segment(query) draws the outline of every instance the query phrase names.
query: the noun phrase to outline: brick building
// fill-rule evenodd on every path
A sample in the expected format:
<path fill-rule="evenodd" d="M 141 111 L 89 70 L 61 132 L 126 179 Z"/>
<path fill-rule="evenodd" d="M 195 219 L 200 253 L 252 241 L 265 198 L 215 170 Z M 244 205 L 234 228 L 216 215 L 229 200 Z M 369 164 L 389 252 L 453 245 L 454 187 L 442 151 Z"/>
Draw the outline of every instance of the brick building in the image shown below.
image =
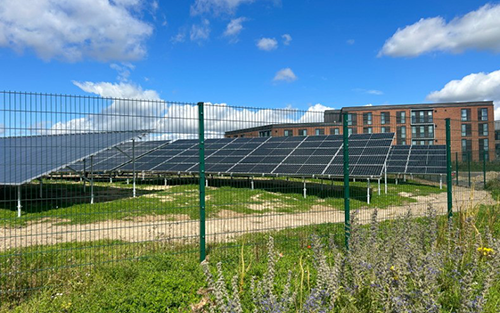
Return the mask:
<path fill-rule="evenodd" d="M 484 151 L 488 151 L 487 157 L 491 159 L 495 158 L 495 138 L 494 107 L 492 101 L 479 101 L 475 102 L 438 103 L 428 104 L 392 105 L 347 107 L 337 110 L 328 110 L 324 112 L 324 121 L 315 123 L 300 123 L 274 124 L 225 132 L 225 137 L 297 136 L 342 134 L 342 115 L 347 112 L 347 118 L 349 133 L 375 133 L 392 132 L 396 134 L 394 144 L 409 145 L 430 145 L 437 144 L 442 145 L 446 143 L 445 124 L 445 118 L 451 118 L 451 145 L 452 153 L 457 153 L 462 160 L 469 154 L 474 161 L 479 159 Z"/>

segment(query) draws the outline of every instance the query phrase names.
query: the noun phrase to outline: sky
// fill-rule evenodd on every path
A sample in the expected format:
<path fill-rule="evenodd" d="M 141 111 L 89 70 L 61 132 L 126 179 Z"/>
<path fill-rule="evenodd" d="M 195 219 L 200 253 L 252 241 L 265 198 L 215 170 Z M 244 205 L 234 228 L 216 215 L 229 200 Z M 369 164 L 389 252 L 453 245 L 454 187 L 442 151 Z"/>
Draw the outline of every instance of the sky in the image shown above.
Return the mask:
<path fill-rule="evenodd" d="M 405 1 L 341 0 L 319 1 L 255 0 L 188 0 L 166 1 L 126 0 L 0 0 L 0 90 L 131 98 L 186 102 L 205 102 L 263 108 L 294 108 L 302 110 L 318 110 L 365 105 L 487 100 L 495 101 L 495 117 L 500 120 L 500 1 L 469 1 L 433 0 Z M 6 127 L 0 122 L 0 132 Z"/>

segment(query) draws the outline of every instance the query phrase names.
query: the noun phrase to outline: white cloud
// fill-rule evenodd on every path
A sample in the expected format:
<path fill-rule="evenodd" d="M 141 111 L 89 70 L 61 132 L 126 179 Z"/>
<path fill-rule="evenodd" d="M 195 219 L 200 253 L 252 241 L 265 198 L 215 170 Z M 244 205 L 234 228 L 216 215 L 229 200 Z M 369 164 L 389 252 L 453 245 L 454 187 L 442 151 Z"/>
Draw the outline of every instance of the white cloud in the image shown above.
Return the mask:
<path fill-rule="evenodd" d="M 110 64 L 110 68 L 117 71 L 118 74 L 117 79 L 120 81 L 124 82 L 128 81 L 129 76 L 130 78 L 131 71 L 135 69 L 135 66 L 132 64 L 127 62 L 123 62 L 119 64 L 114 63 Z"/>
<path fill-rule="evenodd" d="M 190 40 L 193 41 L 200 43 L 201 42 L 209 39 L 211 29 L 210 28 L 210 22 L 206 19 L 204 19 L 201 24 L 195 25 L 197 24 L 193 24 L 191 28 L 190 35 Z"/>
<path fill-rule="evenodd" d="M 0 124 L 0 134 L 6 133 L 5 132 L 5 125 L 1 123 Z"/>
<path fill-rule="evenodd" d="M 355 41 L 354 39 L 350 39 L 346 41 L 348 45 L 352 45 L 356 42 Z"/>
<path fill-rule="evenodd" d="M 269 51 L 277 49 L 278 45 L 278 43 L 276 39 L 272 38 L 262 38 L 257 42 L 257 46 L 260 50 Z"/>
<path fill-rule="evenodd" d="M 363 93 L 374 95 L 382 95 L 384 94 L 383 91 L 372 89 L 368 89 L 356 88 L 352 91 Z"/>
<path fill-rule="evenodd" d="M 427 96 L 427 100 L 437 102 L 473 101 L 480 101 L 487 100 L 494 101 L 495 107 L 495 119 L 500 119 L 500 70 L 499 70 L 488 73 L 483 72 L 470 74 L 459 80 L 453 80 L 449 82 L 440 90 L 432 92 Z"/>
<path fill-rule="evenodd" d="M 55 121 L 55 124 L 47 123 L 48 129 L 36 129 L 47 134 L 140 129 L 151 129 L 153 133 L 150 138 L 176 139 L 183 138 L 197 138 L 198 128 L 198 109 L 196 104 L 182 104 L 163 101 L 155 90 L 143 90 L 139 85 L 126 83 L 92 82 L 74 82 L 74 84 L 86 92 L 91 93 L 106 99 L 95 102 L 103 106 L 101 110 L 91 114 L 72 114 L 75 118 L 68 121 Z M 331 108 L 318 104 L 309 107 L 305 112 L 289 107 L 282 109 L 260 109 L 232 107 L 224 103 L 218 104 L 205 103 L 205 129 L 207 138 L 223 137 L 226 131 L 241 129 L 279 123 L 296 123 L 319 122 L 323 121 L 323 112 Z"/>
<path fill-rule="evenodd" d="M 180 30 L 175 36 L 171 37 L 171 41 L 174 43 L 184 42 L 185 40 L 186 35 L 186 31 L 184 30 Z"/>
<path fill-rule="evenodd" d="M 153 28 L 148 24 L 137 17 L 138 13 L 143 10 L 143 0 L 73 0 L 69 1 L 57 0 L 30 0 L 20 1 L 0 0 L 0 47 L 10 48 L 20 53 L 27 49 L 33 49 L 42 60 L 58 59 L 73 62 L 85 59 L 92 59 L 102 61 L 128 61 L 140 59 L 146 55 L 146 49 L 144 42 L 153 32 Z"/>
<path fill-rule="evenodd" d="M 242 23 L 247 20 L 245 17 L 238 17 L 240 18 L 233 19 L 229 22 L 223 35 L 227 37 L 232 37 L 233 39 L 231 40 L 236 41 L 239 34 L 243 29 L 243 27 Z"/>
<path fill-rule="evenodd" d="M 283 40 L 283 44 L 286 45 L 290 45 L 290 44 L 292 40 L 292 39 L 291 35 L 287 34 L 283 34 L 285 35 L 282 35 Z"/>
<path fill-rule="evenodd" d="M 383 47 L 379 53 L 379 56 L 385 55 L 395 57 L 415 57 L 427 52 L 436 51 L 447 51 L 455 53 L 459 53 L 467 49 L 486 50 L 496 52 L 500 52 L 500 5 L 492 5 L 488 4 L 476 10 L 447 22 L 440 16 L 431 18 L 421 19 L 417 22 L 402 29 L 398 29 L 394 35 L 386 41 Z"/>
<path fill-rule="evenodd" d="M 279 70 L 276 74 L 273 80 L 275 81 L 279 81 L 292 82 L 298 79 L 297 78 L 297 77 L 291 69 L 292 68 L 286 68 Z"/>
<path fill-rule="evenodd" d="M 229 14 L 233 14 L 236 10 L 241 4 L 250 3 L 254 2 L 254 0 L 195 0 L 195 3 L 191 6 L 190 10 L 192 15 L 198 15 L 206 13 L 212 13 L 216 15 L 222 14 L 224 13 Z"/>

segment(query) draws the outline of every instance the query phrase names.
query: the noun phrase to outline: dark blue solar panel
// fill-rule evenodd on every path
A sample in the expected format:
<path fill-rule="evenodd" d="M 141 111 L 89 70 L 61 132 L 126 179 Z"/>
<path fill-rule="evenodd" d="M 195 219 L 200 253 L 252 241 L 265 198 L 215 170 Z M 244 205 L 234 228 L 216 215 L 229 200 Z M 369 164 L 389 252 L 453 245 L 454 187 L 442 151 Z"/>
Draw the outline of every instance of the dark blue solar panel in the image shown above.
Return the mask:
<path fill-rule="evenodd" d="M 20 185 L 42 176 L 61 169 L 66 166 L 91 156 L 129 140 L 145 133 L 144 131 L 125 131 L 121 132 L 103 132 L 57 135 L 14 137 L 8 137 L 0 138 L 0 184 L 5 185 Z"/>

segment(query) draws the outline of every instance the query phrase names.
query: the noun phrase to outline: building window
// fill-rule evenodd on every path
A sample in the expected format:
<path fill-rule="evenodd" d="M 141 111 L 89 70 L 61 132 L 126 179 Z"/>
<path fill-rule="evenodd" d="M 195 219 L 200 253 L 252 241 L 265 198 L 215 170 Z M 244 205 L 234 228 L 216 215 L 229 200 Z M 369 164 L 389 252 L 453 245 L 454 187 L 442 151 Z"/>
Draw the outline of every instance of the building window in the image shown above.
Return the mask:
<path fill-rule="evenodd" d="M 470 157 L 469 153 L 471 152 L 472 148 L 472 140 L 468 139 L 462 139 L 461 143 L 462 149 L 462 159 L 464 160 L 468 160 Z"/>
<path fill-rule="evenodd" d="M 404 111 L 398 111 L 396 114 L 396 122 L 399 124 L 405 124 L 406 122 L 406 112 Z"/>
<path fill-rule="evenodd" d="M 388 112 L 381 112 L 380 119 L 381 119 L 381 123 L 382 125 L 387 124 L 391 123 L 390 122 L 390 113 Z"/>
<path fill-rule="evenodd" d="M 427 127 L 425 126 L 412 126 L 412 137 L 413 139 L 420 138 L 434 138 L 434 126 L 432 125 L 428 125 Z"/>
<path fill-rule="evenodd" d="M 486 123 L 481 123 L 483 124 L 479 124 L 479 136 L 488 136 L 488 124 Z"/>
<path fill-rule="evenodd" d="M 307 136 L 307 129 L 299 129 L 299 136 Z"/>
<path fill-rule="evenodd" d="M 355 113 L 348 113 L 347 116 L 347 122 L 348 126 L 356 126 L 357 124 L 357 114 Z"/>
<path fill-rule="evenodd" d="M 366 125 L 372 125 L 372 113 L 370 112 L 366 113 L 363 113 L 363 124 Z"/>
<path fill-rule="evenodd" d="M 259 137 L 270 137 L 271 135 L 271 131 L 269 130 L 267 131 L 260 131 L 259 133 Z"/>
<path fill-rule="evenodd" d="M 483 160 L 483 158 L 487 158 L 485 159 L 488 160 L 488 153 L 487 153 L 489 150 L 489 141 L 486 137 L 485 139 L 479 139 L 479 156 L 480 160 Z"/>
<path fill-rule="evenodd" d="M 411 122 L 414 124 L 428 123 L 432 123 L 433 121 L 433 111 L 431 110 L 424 110 L 420 111 L 412 111 L 411 114 Z"/>
<path fill-rule="evenodd" d="M 319 129 L 315 129 L 315 135 L 324 135 L 325 133 L 324 129 L 322 128 L 317 128 Z"/>
<path fill-rule="evenodd" d="M 348 128 L 348 135 L 357 134 L 357 128 Z"/>
<path fill-rule="evenodd" d="M 472 135 L 471 124 L 462 124 L 461 127 L 461 134 L 463 137 L 470 136 Z"/>
<path fill-rule="evenodd" d="M 406 143 L 406 126 L 400 126 L 398 127 L 397 128 L 397 144 L 400 145 L 405 145 Z"/>
<path fill-rule="evenodd" d="M 333 135 L 338 135 L 340 134 L 339 129 L 340 128 L 330 128 L 330 134 Z"/>
<path fill-rule="evenodd" d="M 382 126 L 381 129 L 381 133 L 389 133 L 390 131 L 390 127 Z"/>
<path fill-rule="evenodd" d="M 461 121 L 469 121 L 471 120 L 470 116 L 471 118 L 471 109 L 461 109 Z"/>
<path fill-rule="evenodd" d="M 372 127 L 364 127 L 363 129 L 363 133 L 368 134 L 372 134 L 373 132 Z"/>
<path fill-rule="evenodd" d="M 486 108 L 479 108 L 478 111 L 478 120 L 481 121 L 488 121 L 488 109 Z"/>
<path fill-rule="evenodd" d="M 293 136 L 293 130 L 284 130 L 284 136 Z"/>

